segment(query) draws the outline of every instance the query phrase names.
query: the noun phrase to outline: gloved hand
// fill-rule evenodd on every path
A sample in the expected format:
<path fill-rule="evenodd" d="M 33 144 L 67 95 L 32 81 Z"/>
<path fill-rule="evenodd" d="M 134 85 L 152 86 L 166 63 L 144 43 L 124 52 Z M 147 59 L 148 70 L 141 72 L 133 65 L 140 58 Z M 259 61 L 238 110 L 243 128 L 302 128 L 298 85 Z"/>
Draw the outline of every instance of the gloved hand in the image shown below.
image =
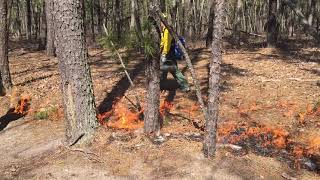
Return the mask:
<path fill-rule="evenodd" d="M 162 54 L 164 55 L 161 55 L 161 62 L 163 63 L 167 61 L 166 55 Z"/>

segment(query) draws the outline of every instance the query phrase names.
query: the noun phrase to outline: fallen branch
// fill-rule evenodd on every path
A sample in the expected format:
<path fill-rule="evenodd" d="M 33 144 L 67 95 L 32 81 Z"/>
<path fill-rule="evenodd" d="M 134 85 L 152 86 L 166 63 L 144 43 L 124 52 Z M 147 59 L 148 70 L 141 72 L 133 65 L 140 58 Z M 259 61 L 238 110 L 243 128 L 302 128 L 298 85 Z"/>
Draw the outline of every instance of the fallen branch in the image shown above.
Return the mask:
<path fill-rule="evenodd" d="M 160 12 L 159 8 L 155 6 L 154 6 L 151 11 L 153 13 L 150 15 L 154 16 L 154 19 L 158 19 L 158 17 L 161 21 L 167 28 L 174 39 L 175 41 L 183 52 L 183 54 L 187 63 L 189 69 L 191 73 L 192 78 L 195 86 L 197 98 L 198 98 L 198 102 L 203 113 L 204 117 L 207 122 L 208 118 L 208 115 L 207 110 L 203 101 L 199 83 L 196 72 L 193 67 L 191 60 L 184 46 L 181 42 L 177 34 L 173 29 L 168 23 Z"/>
<path fill-rule="evenodd" d="M 115 51 L 121 64 L 121 66 L 122 66 L 127 77 L 132 88 L 135 87 L 135 86 L 128 72 L 121 56 L 119 52 L 116 48 L 113 42 L 110 39 L 110 43 L 112 47 Z M 140 100 L 137 94 L 134 94 L 134 95 L 136 99 L 136 103 L 138 103 L 133 107 L 136 107 L 139 112 L 142 108 L 141 105 Z M 106 35 L 108 36 L 109 35 L 107 29 L 105 25 L 105 23 L 103 23 L 103 27 Z"/>

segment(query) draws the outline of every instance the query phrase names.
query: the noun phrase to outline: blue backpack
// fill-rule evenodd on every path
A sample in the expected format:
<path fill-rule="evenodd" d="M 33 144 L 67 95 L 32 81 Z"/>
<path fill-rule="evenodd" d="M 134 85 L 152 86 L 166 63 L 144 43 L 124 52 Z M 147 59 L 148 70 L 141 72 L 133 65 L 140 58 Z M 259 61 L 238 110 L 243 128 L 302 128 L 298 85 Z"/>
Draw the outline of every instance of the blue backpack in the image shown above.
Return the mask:
<path fill-rule="evenodd" d="M 177 44 L 174 40 L 173 45 L 174 50 L 173 48 L 174 57 L 175 59 L 180 60 L 182 59 L 184 54 L 183 53 L 183 52 L 179 46 L 178 43 Z M 186 42 L 184 37 L 180 36 L 179 39 L 179 40 L 183 45 L 185 47 Z"/>

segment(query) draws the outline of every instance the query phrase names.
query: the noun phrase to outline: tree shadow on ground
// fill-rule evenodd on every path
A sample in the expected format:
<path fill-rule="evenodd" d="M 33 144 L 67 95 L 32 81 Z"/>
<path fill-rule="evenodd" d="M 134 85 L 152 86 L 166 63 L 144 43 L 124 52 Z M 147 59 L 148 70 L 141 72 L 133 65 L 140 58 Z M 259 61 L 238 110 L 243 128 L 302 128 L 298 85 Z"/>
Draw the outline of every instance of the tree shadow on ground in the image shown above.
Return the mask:
<path fill-rule="evenodd" d="M 15 113 L 13 108 L 9 110 L 5 115 L 0 118 L 0 131 L 4 130 L 10 123 L 19 119 L 22 117 L 23 117 L 23 115 Z"/>
<path fill-rule="evenodd" d="M 248 70 L 240 68 L 238 68 L 232 65 L 233 64 L 222 63 L 221 66 L 221 72 L 220 87 L 220 91 L 223 92 L 231 91 L 233 86 L 234 86 L 230 81 L 233 77 L 237 76 L 238 77 L 250 76 L 252 75 Z M 208 92 L 208 87 L 209 85 L 208 78 L 207 78 L 203 80 L 199 80 L 200 85 L 201 89 L 201 92 L 203 96 L 207 96 Z M 195 92 L 190 92 L 192 93 L 189 93 L 188 97 L 190 100 L 197 101 L 197 97 Z M 205 69 L 209 72 L 209 68 Z"/>
<path fill-rule="evenodd" d="M 193 65 L 193 66 L 197 65 L 198 61 L 199 62 L 198 58 L 199 60 L 199 56 L 205 52 L 206 48 L 196 48 L 198 49 L 188 50 L 190 51 L 190 55 L 191 61 Z M 183 74 L 188 70 L 188 66 L 186 66 L 186 67 L 181 70 L 181 71 Z M 183 61 L 185 60 L 182 60 L 178 61 L 178 63 L 182 61 Z"/>
<path fill-rule="evenodd" d="M 265 41 L 247 42 L 249 43 L 244 44 L 237 48 L 234 48 L 231 43 L 225 46 L 226 51 L 239 51 L 236 53 L 245 54 L 253 54 L 260 55 L 254 58 L 256 61 L 263 60 L 271 58 L 275 58 L 282 61 L 289 63 L 306 62 L 311 62 L 320 63 L 320 51 L 316 48 L 319 48 L 319 44 L 318 44 L 312 40 L 308 39 L 299 39 L 301 40 L 293 39 L 281 39 L 277 44 L 272 50 L 272 52 L 264 53 L 258 52 L 263 48 L 267 47 Z M 313 48 L 308 50 L 303 50 L 306 48 Z"/>
<path fill-rule="evenodd" d="M 110 111 L 112 108 L 112 106 L 116 100 L 124 96 L 124 95 L 131 85 L 128 80 L 127 77 L 128 76 L 123 76 L 116 84 L 113 88 L 110 93 L 108 93 L 106 97 L 103 100 L 98 107 L 98 112 L 101 113 Z M 137 63 L 132 69 L 128 70 L 128 72 L 133 81 L 140 73 L 144 71 L 145 65 L 145 61 L 140 61 L 142 62 Z"/>
<path fill-rule="evenodd" d="M 59 75 L 58 73 L 54 73 L 52 74 L 46 75 L 35 78 L 28 80 L 25 81 L 20 83 L 15 84 L 15 86 L 24 86 L 24 85 L 32 83 L 38 81 L 53 77 L 54 76 Z"/>

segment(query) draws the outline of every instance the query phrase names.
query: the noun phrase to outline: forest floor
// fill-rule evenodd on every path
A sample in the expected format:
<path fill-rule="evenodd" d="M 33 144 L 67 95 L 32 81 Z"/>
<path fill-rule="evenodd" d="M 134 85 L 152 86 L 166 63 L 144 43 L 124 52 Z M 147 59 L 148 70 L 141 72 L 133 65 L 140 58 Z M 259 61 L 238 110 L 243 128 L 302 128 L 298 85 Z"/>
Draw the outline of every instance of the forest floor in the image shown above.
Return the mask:
<path fill-rule="evenodd" d="M 219 143 L 236 144 L 243 147 L 241 151 L 219 146 L 215 160 L 208 160 L 203 157 L 201 139 L 203 132 L 193 125 L 192 121 L 202 119 L 201 112 L 196 104 L 195 92 L 185 93 L 173 88 L 177 86 L 172 78 L 162 84 L 164 89 L 171 89 L 163 92 L 161 102 L 168 95 L 174 95 L 173 106 L 164 119 L 162 131 L 167 140 L 159 144 L 142 134 L 142 129 L 128 130 L 104 127 L 99 128 L 91 147 L 79 147 L 71 149 L 63 146 L 64 128 L 61 93 L 59 88 L 60 80 L 56 58 L 49 57 L 42 51 L 38 51 L 35 42 L 10 42 L 10 65 L 13 83 L 16 87 L 12 96 L 0 97 L 0 152 L 2 156 L 0 163 L 0 179 L 115 179 L 119 178 L 142 179 L 283 179 L 320 179 L 318 159 L 308 159 L 319 157 L 320 151 L 320 49 L 304 43 L 288 42 L 286 47 L 276 48 L 244 47 L 240 49 L 226 48 L 223 59 L 220 102 Z M 137 53 L 127 50 L 120 51 L 136 84 L 135 89 L 131 88 L 117 59 L 111 51 L 90 47 L 89 52 L 97 107 L 100 113 L 112 110 L 118 97 L 125 95 L 133 100 L 136 92 L 143 100 L 145 97 L 145 82 L 143 57 Z M 248 141 L 223 139 L 226 134 L 237 130 L 238 126 L 250 129 L 250 125 L 262 131 L 271 129 L 273 138 L 285 138 L 276 154 L 261 148 L 254 149 L 262 144 L 255 139 L 255 144 L 245 146 Z M 211 57 L 210 50 L 203 48 L 190 48 L 190 54 L 200 79 L 203 93 L 207 91 L 208 64 Z M 20 98 L 31 98 L 29 112 L 24 116 L 11 117 L 8 111 L 11 104 L 17 104 Z M 192 85 L 192 80 L 184 62 L 180 60 L 179 65 Z M 128 107 L 132 105 L 123 97 L 118 101 Z M 302 150 L 295 147 L 290 149 L 289 143 L 301 145 Z M 275 134 L 275 129 L 282 133 Z M 48 113 L 42 116 L 39 112 Z"/>

